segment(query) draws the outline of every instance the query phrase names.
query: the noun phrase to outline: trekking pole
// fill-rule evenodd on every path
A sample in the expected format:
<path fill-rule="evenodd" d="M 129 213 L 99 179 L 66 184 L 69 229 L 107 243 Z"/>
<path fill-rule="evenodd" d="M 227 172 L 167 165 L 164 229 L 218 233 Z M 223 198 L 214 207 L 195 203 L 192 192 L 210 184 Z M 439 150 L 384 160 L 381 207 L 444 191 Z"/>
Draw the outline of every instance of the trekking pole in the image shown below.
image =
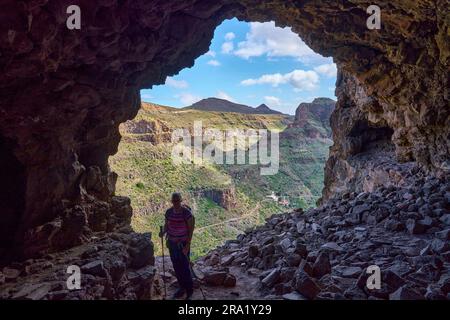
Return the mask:
<path fill-rule="evenodd" d="M 201 286 L 201 281 L 196 274 L 193 268 L 193 262 L 189 261 L 190 270 L 192 275 L 195 279 L 197 279 L 199 287 L 199 289 L 203 297 L 203 300 L 207 300 L 203 290 Z"/>
<path fill-rule="evenodd" d="M 163 232 L 163 228 L 161 225 L 160 227 L 161 242 L 162 256 L 163 274 L 162 278 L 164 287 L 164 293 L 163 300 L 165 300 L 167 296 L 166 286 L 165 275 L 165 262 L 164 247 L 164 243 L 163 239 L 164 237 Z"/>

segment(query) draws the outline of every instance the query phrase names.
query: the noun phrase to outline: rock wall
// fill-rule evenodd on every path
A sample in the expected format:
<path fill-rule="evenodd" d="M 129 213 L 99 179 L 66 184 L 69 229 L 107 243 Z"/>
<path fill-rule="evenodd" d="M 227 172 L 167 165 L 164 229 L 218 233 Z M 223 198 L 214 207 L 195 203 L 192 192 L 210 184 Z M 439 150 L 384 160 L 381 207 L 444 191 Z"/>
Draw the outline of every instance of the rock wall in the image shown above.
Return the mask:
<path fill-rule="evenodd" d="M 234 186 L 232 186 L 222 189 L 210 189 L 195 191 L 193 192 L 196 196 L 208 198 L 209 199 L 225 209 L 229 210 L 235 208 L 237 200 L 236 199 L 236 191 Z"/>
<path fill-rule="evenodd" d="M 295 117 L 293 122 L 289 127 L 297 127 L 304 128 L 305 134 L 310 138 L 317 138 L 319 137 L 330 138 L 331 136 L 330 118 L 333 111 L 335 107 L 336 102 L 334 100 L 327 98 L 316 98 L 310 103 L 301 103 L 296 110 Z M 316 126 L 313 126 L 315 121 L 320 127 L 325 129 L 325 133 L 321 133 Z"/>
<path fill-rule="evenodd" d="M 215 27 L 225 19 L 234 17 L 249 21 L 275 21 L 280 26 L 290 26 L 317 52 L 334 58 L 343 71 L 354 76 L 374 101 L 368 119 L 372 123 L 387 125 L 393 132 L 392 139 L 398 159 L 405 161 L 415 160 L 431 169 L 444 171 L 449 169 L 448 70 L 450 55 L 448 33 L 448 2 L 444 0 L 376 1 L 382 10 L 382 30 L 372 31 L 366 28 L 366 7 L 372 3 L 356 0 L 336 2 L 317 0 L 294 1 L 220 0 L 156 1 L 136 0 L 115 1 L 61 0 L 22 1 L 5 0 L 0 3 L 0 137 L 2 185 L 14 186 L 14 196 L 1 197 L 2 223 L 9 231 L 0 235 L 1 258 L 5 259 L 24 258 L 73 246 L 89 240 L 96 232 L 111 232 L 129 224 L 131 209 L 129 202 L 114 196 L 115 174 L 108 169 L 107 157 L 115 153 L 120 139 L 119 124 L 135 116 L 140 105 L 139 90 L 163 83 L 166 77 L 193 65 L 195 58 L 208 50 Z M 66 29 L 67 6 L 78 4 L 82 12 L 81 30 Z M 355 129 L 352 135 L 357 136 L 362 131 Z"/>
<path fill-rule="evenodd" d="M 154 145 L 158 145 L 164 143 L 170 143 L 172 139 L 172 129 L 164 122 L 158 119 L 150 121 L 145 120 L 133 121 L 128 121 L 123 124 L 123 131 L 130 134 L 133 134 L 135 138 L 141 141 L 145 141 L 150 143 Z"/>

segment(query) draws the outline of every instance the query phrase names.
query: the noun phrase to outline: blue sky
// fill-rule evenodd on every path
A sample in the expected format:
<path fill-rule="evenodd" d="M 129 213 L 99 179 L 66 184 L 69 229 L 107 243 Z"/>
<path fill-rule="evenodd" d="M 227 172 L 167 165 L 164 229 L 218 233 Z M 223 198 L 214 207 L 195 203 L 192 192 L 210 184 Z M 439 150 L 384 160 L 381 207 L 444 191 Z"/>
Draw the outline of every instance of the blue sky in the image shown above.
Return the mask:
<path fill-rule="evenodd" d="M 309 102 L 318 97 L 326 97 L 335 98 L 334 92 L 336 79 L 336 68 L 331 58 L 326 58 L 315 53 L 289 28 L 278 28 L 273 22 L 261 23 L 253 23 L 241 22 L 236 19 L 224 21 L 216 30 L 208 53 L 197 58 L 193 67 L 188 69 L 184 69 L 177 75 L 167 78 L 165 84 L 141 91 L 141 100 L 174 107 L 185 107 L 203 98 L 212 97 L 222 98 L 255 107 L 263 103 L 274 109 L 285 113 L 294 114 L 297 107 L 301 102 Z"/>

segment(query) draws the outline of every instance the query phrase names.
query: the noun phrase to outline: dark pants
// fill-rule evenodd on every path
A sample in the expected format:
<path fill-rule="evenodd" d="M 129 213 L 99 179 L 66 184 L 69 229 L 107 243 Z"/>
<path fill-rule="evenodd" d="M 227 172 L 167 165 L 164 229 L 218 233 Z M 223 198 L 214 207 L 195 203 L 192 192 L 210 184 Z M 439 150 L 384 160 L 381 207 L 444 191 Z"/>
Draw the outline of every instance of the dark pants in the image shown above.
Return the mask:
<path fill-rule="evenodd" d="M 169 250 L 171 259 L 174 269 L 180 288 L 185 289 L 188 293 L 192 292 L 193 288 L 193 282 L 190 267 L 189 256 L 189 252 L 187 256 L 182 251 L 187 242 L 175 242 L 168 240 L 168 246 Z"/>

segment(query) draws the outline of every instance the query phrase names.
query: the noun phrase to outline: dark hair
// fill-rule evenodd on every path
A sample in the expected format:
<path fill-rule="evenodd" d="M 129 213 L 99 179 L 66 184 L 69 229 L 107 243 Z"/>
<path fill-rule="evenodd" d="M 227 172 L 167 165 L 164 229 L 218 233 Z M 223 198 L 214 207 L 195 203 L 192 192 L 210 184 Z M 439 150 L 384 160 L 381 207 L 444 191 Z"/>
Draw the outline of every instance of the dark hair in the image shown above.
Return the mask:
<path fill-rule="evenodd" d="M 175 193 L 172 193 L 172 198 L 171 196 L 172 201 L 180 201 L 180 202 L 182 201 L 182 197 L 181 193 L 177 192 L 173 192 Z"/>

